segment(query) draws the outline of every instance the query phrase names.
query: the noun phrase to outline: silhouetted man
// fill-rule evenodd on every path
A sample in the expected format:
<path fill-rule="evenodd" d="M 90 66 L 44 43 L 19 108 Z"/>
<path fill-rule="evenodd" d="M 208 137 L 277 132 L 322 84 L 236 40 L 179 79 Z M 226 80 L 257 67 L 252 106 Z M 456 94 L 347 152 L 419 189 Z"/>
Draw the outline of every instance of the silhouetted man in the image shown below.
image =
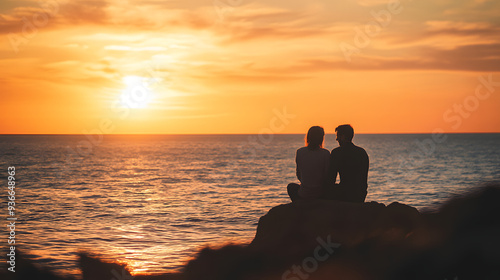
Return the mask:
<path fill-rule="evenodd" d="M 340 146 L 332 150 L 330 157 L 330 185 L 326 191 L 326 198 L 352 202 L 364 202 L 367 194 L 367 183 L 369 164 L 369 159 L 368 155 L 364 149 L 353 144 L 352 141 L 354 134 L 353 128 L 349 125 L 340 125 L 335 130 L 337 134 L 336 139 Z M 337 174 L 340 174 L 340 184 L 335 185 Z"/>

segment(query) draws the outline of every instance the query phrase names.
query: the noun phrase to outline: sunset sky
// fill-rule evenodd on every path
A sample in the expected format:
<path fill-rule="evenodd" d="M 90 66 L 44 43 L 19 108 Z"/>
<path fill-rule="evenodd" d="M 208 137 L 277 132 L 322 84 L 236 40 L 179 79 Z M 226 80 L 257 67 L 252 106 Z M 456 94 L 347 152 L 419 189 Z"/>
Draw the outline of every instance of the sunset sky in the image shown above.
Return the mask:
<path fill-rule="evenodd" d="M 428 133 L 437 129 L 448 132 L 500 132 L 500 0 L 403 0 L 399 2 L 380 0 L 299 1 L 295 0 L 256 1 L 244 0 L 187 0 L 183 1 L 129 0 L 74 1 L 66 0 L 1 0 L 0 8 L 0 134 L 146 133 L 161 134 L 224 133 L 305 133 L 311 125 L 322 125 L 330 134 L 338 124 L 351 123 L 358 133 Z"/>

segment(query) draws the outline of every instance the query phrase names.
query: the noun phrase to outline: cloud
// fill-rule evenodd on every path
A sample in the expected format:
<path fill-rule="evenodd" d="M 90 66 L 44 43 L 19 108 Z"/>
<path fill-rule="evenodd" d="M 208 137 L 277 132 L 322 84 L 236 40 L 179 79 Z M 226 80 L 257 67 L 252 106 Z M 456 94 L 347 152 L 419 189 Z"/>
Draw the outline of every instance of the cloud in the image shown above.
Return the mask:
<path fill-rule="evenodd" d="M 64 24 L 74 24 L 76 25 L 84 23 L 86 24 L 90 23 L 97 24 L 105 24 L 109 22 L 110 16 L 107 12 L 109 5 L 108 1 L 103 0 L 99 1 L 94 0 L 90 1 L 78 0 L 80 1 L 71 1 L 66 4 L 61 6 L 60 12 L 62 20 Z"/>
<path fill-rule="evenodd" d="M 110 29 L 117 29 L 122 30 L 125 28 L 130 31 L 144 30 L 165 31 L 183 28 L 190 29 L 205 29 L 214 25 L 215 19 L 208 19 L 206 11 L 196 9 L 190 10 L 176 9 L 158 5 L 153 7 L 148 5 L 142 6 L 137 6 L 133 3 L 123 2 L 119 2 L 111 3 L 111 0 L 85 1 L 81 0 L 75 1 L 59 2 L 55 0 L 50 0 L 39 5 L 16 7 L 3 14 L 0 14 L 0 33 L 21 33 L 27 24 L 40 30 L 69 29 L 82 25 L 95 25 Z"/>
<path fill-rule="evenodd" d="M 408 32 L 406 35 L 396 36 L 392 33 L 389 41 L 396 44 L 428 44 L 447 45 L 455 48 L 458 45 L 468 45 L 473 41 L 476 43 L 485 43 L 487 42 L 500 43 L 500 37 L 497 36 L 500 34 L 500 26 L 487 22 L 474 22 L 452 21 L 427 21 L 424 28 L 419 31 Z"/>
<path fill-rule="evenodd" d="M 292 39 L 308 37 L 322 35 L 320 34 L 325 34 L 325 31 L 313 28 L 287 27 L 252 27 L 248 28 L 234 28 L 228 33 L 226 39 L 222 42 L 229 43 L 238 43 L 252 40 L 256 40 L 263 39 L 261 40 L 270 39 L 276 40 L 279 39 Z"/>
<path fill-rule="evenodd" d="M 317 13 L 313 11 L 300 11 L 275 8 L 257 5 L 258 6 L 248 6 L 236 8 L 233 12 L 225 14 L 224 18 L 214 29 L 214 33 L 222 38 L 222 43 L 240 43 L 248 41 L 263 40 L 297 39 L 322 35 L 328 35 L 330 25 L 317 20 Z"/>
<path fill-rule="evenodd" d="M 384 5 L 384 6 L 388 4 L 390 2 L 386 0 L 357 0 L 356 2 L 361 6 L 370 7 Z"/>
<path fill-rule="evenodd" d="M 137 52 L 146 51 L 155 51 L 153 52 L 164 51 L 168 49 L 164 47 L 155 46 L 141 47 L 134 47 L 118 45 L 108 45 L 110 46 L 105 46 L 105 50 L 127 51 L 139 51 Z"/>
<path fill-rule="evenodd" d="M 276 83 L 280 83 L 290 81 L 302 80 L 311 78 L 305 75 L 290 75 L 285 71 L 282 73 L 277 73 L 273 74 L 267 73 L 243 73 L 217 72 L 201 75 L 193 75 L 192 78 L 211 83 L 238 84 L 244 84 L 251 83 L 249 84 Z"/>
<path fill-rule="evenodd" d="M 103 24 L 107 22 L 109 17 L 106 11 L 108 5 L 108 1 L 76 1 L 64 2 L 52 0 L 41 2 L 37 2 L 29 6 L 16 7 L 10 10 L 9 13 L 0 15 L 0 33 L 21 33 L 25 28 L 34 29 L 52 29 L 63 26 L 85 24 Z"/>
<path fill-rule="evenodd" d="M 386 57 L 371 55 L 361 55 L 348 62 L 342 58 L 332 58 L 306 59 L 300 60 L 293 65 L 284 67 L 272 67 L 256 69 L 254 70 L 264 73 L 279 73 L 283 75 L 303 75 L 308 73 L 338 70 L 369 71 L 382 70 L 382 71 L 403 70 L 436 70 L 457 71 L 490 72 L 500 72 L 500 44 L 478 44 L 476 45 L 461 46 L 451 50 L 444 50 L 431 47 L 427 47 L 416 50 L 414 54 L 396 57 Z"/>
<path fill-rule="evenodd" d="M 140 1 L 96 0 L 92 1 L 72 1 L 56 6 L 40 6 L 37 1 L 30 6 L 13 8 L 9 13 L 0 15 L 0 32 L 21 32 L 23 18 L 32 19 L 36 14 L 52 12 L 46 29 L 62 28 L 66 30 L 51 37 L 62 41 L 63 46 L 88 46 L 105 51 L 94 55 L 117 56 L 117 65 L 127 65 L 149 59 L 156 54 L 177 55 L 177 60 L 188 61 L 206 61 L 210 64 L 221 65 L 222 71 L 212 71 L 213 76 L 232 81 L 267 81 L 269 76 L 277 80 L 302 79 L 307 71 L 327 71 L 333 69 L 362 70 L 424 69 L 431 70 L 480 71 L 498 71 L 499 65 L 500 26 L 494 22 L 484 21 L 456 21 L 440 18 L 419 22 L 408 15 L 418 12 L 410 5 L 375 37 L 371 38 L 371 43 L 353 58 L 353 63 L 347 63 L 335 47 L 335 42 L 344 39 L 352 44 L 355 26 L 363 23 L 340 21 L 329 16 L 343 11 L 321 11 L 316 7 L 309 9 L 293 8 L 296 2 L 285 5 L 277 3 L 269 4 L 246 2 L 224 14 L 222 21 L 218 19 L 212 2 L 195 1 L 190 4 L 178 1 Z M 241 58 L 262 68 L 253 68 L 256 72 L 229 72 Z M 262 65 L 277 63 L 278 58 L 286 58 L 286 63 L 292 66 L 280 68 Z M 72 31 L 79 25 L 94 25 L 90 31 L 79 34 Z M 54 48 L 52 39 L 31 43 L 39 50 L 42 44 Z M 380 4 L 380 0 L 359 0 L 370 6 Z M 194 37 L 174 39 L 174 33 Z M 364 10 L 366 17 L 372 20 L 369 10 Z M 228 62 L 216 60 L 215 56 L 226 58 Z M 265 69 L 285 71 L 271 73 Z M 74 54 L 78 55 L 79 48 L 74 47 Z M 284 48 L 279 50 L 273 49 L 274 45 Z M 445 1 L 441 1 L 439 5 L 450 4 Z M 177 45 L 182 49 L 171 49 Z M 122 56 L 127 51 L 127 57 Z"/>

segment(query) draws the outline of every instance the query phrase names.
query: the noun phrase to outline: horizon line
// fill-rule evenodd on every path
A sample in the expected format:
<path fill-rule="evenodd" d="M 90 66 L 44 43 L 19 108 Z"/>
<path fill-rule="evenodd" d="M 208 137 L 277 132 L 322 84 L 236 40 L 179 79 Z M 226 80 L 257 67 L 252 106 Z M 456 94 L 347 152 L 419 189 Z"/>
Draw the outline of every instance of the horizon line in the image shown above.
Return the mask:
<path fill-rule="evenodd" d="M 64 133 L 13 133 L 11 134 L 7 133 L 5 134 L 0 134 L 0 136 L 77 136 L 92 135 L 115 136 L 192 136 L 229 135 L 258 135 L 262 133 L 170 133 L 172 134 L 164 133 L 120 133 L 104 134 Z M 435 134 L 432 132 L 408 132 L 388 133 L 385 132 L 381 133 L 355 133 L 355 135 L 422 135 Z M 500 132 L 445 132 L 442 134 L 500 134 Z M 307 133 L 272 133 L 272 135 L 304 135 Z M 325 135 L 335 135 L 335 133 L 325 133 Z"/>

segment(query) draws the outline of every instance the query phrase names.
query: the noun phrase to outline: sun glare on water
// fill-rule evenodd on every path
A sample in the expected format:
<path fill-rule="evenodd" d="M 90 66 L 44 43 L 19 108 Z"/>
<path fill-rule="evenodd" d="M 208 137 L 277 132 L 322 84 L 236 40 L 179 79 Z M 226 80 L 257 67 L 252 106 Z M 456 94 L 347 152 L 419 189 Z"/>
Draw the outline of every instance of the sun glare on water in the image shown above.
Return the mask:
<path fill-rule="evenodd" d="M 153 98 L 153 92 L 150 88 L 151 83 L 148 78 L 137 76 L 126 76 L 122 78 L 125 88 L 122 92 L 120 99 L 122 106 L 130 108 L 147 108 L 151 102 Z"/>

